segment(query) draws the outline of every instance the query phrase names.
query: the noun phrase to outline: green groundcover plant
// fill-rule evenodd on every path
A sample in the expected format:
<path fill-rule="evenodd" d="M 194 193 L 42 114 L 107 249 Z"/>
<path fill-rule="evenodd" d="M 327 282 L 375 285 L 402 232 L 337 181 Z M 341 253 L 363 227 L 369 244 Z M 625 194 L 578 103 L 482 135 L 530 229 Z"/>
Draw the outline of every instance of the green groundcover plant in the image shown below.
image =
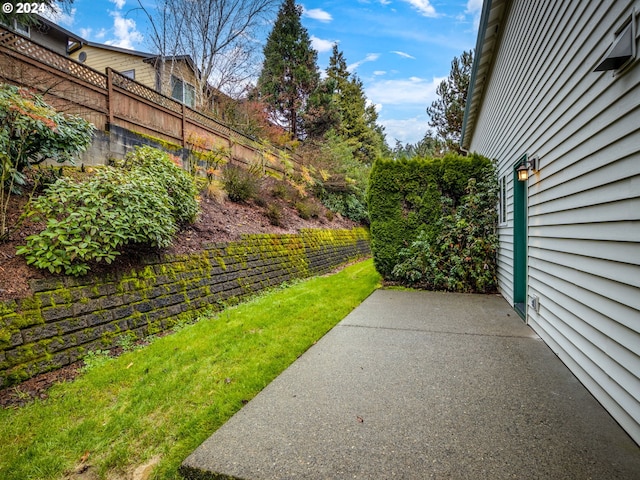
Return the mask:
<path fill-rule="evenodd" d="M 173 163 L 167 154 L 148 147 L 142 147 L 129 154 L 123 163 L 117 166 L 101 169 L 93 176 L 79 183 L 64 177 L 51 185 L 43 195 L 33 201 L 27 215 L 37 220 L 46 220 L 46 228 L 38 234 L 27 237 L 26 246 L 20 247 L 16 253 L 25 256 L 27 263 L 54 273 L 64 273 L 68 275 L 83 275 L 89 271 L 91 262 L 112 262 L 126 244 L 139 244 L 154 247 L 167 247 L 180 226 L 194 220 L 198 209 L 196 195 L 197 191 L 192 177 Z"/>

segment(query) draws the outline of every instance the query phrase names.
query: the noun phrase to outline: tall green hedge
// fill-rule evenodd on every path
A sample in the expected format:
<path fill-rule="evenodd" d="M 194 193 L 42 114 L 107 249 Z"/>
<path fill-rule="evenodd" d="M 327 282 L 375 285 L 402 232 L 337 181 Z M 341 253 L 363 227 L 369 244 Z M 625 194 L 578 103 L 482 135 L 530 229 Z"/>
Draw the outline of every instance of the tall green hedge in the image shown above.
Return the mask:
<path fill-rule="evenodd" d="M 435 245 L 440 234 L 447 230 L 447 235 L 451 235 L 450 227 L 451 221 L 457 219 L 455 212 L 461 204 L 477 201 L 478 189 L 490 190 L 487 194 L 481 193 L 485 203 L 490 203 L 492 212 L 483 212 L 483 222 L 495 222 L 492 216 L 495 209 L 495 195 L 493 165 L 489 159 L 476 154 L 465 156 L 449 154 L 442 158 L 434 158 L 402 160 L 377 160 L 372 167 L 368 196 L 368 202 L 371 221 L 371 247 L 376 268 L 385 279 L 412 283 L 411 279 L 418 283 L 436 288 L 440 285 L 429 285 L 429 281 L 417 282 L 421 274 L 398 275 L 397 265 L 407 261 L 408 252 L 415 251 L 415 242 L 426 240 Z M 470 291 L 474 288 L 454 287 L 444 289 Z M 444 256 L 448 254 L 446 246 L 439 246 Z M 475 196 L 470 200 L 470 185 Z M 465 227 L 465 222 L 458 222 L 460 227 Z M 490 225 L 489 230 L 495 229 L 495 225 Z M 443 217 L 450 221 L 443 223 Z"/>

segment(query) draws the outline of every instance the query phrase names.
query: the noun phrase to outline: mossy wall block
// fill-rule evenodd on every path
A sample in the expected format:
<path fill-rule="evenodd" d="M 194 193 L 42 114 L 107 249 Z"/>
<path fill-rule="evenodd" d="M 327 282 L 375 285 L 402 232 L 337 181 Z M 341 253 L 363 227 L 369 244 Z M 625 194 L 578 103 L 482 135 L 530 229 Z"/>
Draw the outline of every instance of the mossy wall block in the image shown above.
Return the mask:
<path fill-rule="evenodd" d="M 50 291 L 61 289 L 65 287 L 64 279 L 54 278 L 47 278 L 43 279 L 36 279 L 30 281 L 30 286 L 31 290 L 35 293 L 39 292 Z"/>
<path fill-rule="evenodd" d="M 129 317 L 135 312 L 134 308 L 131 304 L 127 304 L 120 307 L 109 310 L 108 311 L 110 314 L 110 318 L 106 319 L 107 322 L 115 319 L 119 319 Z M 101 323 L 105 323 L 104 321 L 100 323 L 98 318 L 98 323 L 93 323 L 96 324 Z"/>
<path fill-rule="evenodd" d="M 51 323 L 30 328 L 22 331 L 23 338 L 29 343 L 35 342 L 44 339 L 53 337 L 59 334 L 58 327 L 56 323 Z"/>
<path fill-rule="evenodd" d="M 86 315 L 84 317 L 86 320 L 88 327 L 93 327 L 107 323 L 113 321 L 116 317 L 115 313 L 118 309 L 112 310 L 99 310 Z M 130 312 L 133 312 L 128 305 L 119 308 L 126 309 Z"/>
<path fill-rule="evenodd" d="M 52 322 L 60 319 L 67 318 L 74 316 L 74 307 L 70 305 L 68 306 L 58 306 L 46 308 L 42 309 L 42 318 L 47 322 Z"/>
<path fill-rule="evenodd" d="M 99 299 L 90 299 L 86 297 L 82 297 L 82 298 L 75 302 L 72 307 L 72 316 L 79 316 L 91 312 L 102 309 L 101 303 Z M 68 308 L 66 307 L 59 307 L 62 308 Z M 65 315 L 66 317 L 70 315 Z"/>

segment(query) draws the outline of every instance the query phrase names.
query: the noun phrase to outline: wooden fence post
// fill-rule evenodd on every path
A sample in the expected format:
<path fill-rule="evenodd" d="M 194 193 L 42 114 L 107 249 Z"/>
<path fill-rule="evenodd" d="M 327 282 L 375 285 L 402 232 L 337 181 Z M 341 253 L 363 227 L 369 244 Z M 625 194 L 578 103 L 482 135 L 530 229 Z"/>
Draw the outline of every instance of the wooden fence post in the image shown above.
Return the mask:
<path fill-rule="evenodd" d="M 107 103 L 108 119 L 107 130 L 111 131 L 111 126 L 113 123 L 114 116 L 113 109 L 113 84 L 112 69 L 109 67 L 106 68 L 107 84 Z"/>

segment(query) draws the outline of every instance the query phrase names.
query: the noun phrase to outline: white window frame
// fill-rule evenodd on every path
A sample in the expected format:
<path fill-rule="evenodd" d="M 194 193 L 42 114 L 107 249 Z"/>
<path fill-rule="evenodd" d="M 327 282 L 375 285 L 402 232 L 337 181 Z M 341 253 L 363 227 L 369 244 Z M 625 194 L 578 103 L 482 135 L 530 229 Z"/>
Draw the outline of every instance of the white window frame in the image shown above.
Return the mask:
<path fill-rule="evenodd" d="M 499 179 L 499 192 L 498 215 L 498 224 L 502 226 L 507 225 L 507 176 L 505 175 Z"/>
<path fill-rule="evenodd" d="M 195 108 L 195 87 L 191 84 L 171 74 L 171 95 L 175 100 L 179 101 L 192 108 Z"/>

